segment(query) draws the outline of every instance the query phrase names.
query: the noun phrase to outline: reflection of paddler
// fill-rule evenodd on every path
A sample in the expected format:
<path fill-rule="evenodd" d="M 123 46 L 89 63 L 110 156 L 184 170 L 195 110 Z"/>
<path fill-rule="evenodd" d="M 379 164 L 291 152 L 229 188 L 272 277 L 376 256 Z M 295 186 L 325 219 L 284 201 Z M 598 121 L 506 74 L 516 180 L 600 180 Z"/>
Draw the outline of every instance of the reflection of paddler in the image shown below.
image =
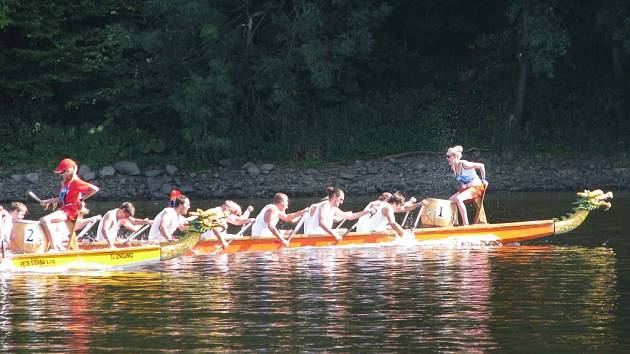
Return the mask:
<path fill-rule="evenodd" d="M 456 179 L 461 185 L 458 192 L 452 195 L 449 200 L 455 202 L 459 210 L 462 220 L 462 225 L 469 225 L 466 209 L 464 202 L 469 200 L 473 200 L 482 198 L 487 187 L 485 165 L 482 163 L 472 162 L 461 159 L 463 150 L 462 146 L 455 146 L 448 149 L 446 155 L 448 163 L 452 170 Z M 477 174 L 476 170 L 480 171 L 480 178 Z"/>
<path fill-rule="evenodd" d="M 77 165 L 72 159 L 63 159 L 53 171 L 62 176 L 62 183 L 57 197 L 52 198 L 41 201 L 41 205 L 46 209 L 52 205 L 61 205 L 59 209 L 41 218 L 40 222 L 50 246 L 54 250 L 63 250 L 60 239 L 54 236 L 52 228 L 52 224 L 63 222 L 67 220 L 76 221 L 82 208 L 84 208 L 84 201 L 92 196 L 99 191 L 99 188 L 91 184 L 80 179 L 77 174 Z"/>

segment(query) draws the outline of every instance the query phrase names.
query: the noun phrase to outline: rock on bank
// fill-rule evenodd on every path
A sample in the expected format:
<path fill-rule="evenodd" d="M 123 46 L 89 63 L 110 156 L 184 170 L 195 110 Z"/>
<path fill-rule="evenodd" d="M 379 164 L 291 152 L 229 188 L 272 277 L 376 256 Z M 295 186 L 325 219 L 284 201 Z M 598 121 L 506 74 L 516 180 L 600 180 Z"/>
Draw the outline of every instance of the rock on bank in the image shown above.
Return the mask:
<path fill-rule="evenodd" d="M 134 162 L 124 161 L 101 167 L 80 165 L 79 175 L 102 189 L 93 200 L 165 200 L 172 188 L 178 188 L 193 199 L 224 198 L 268 198 L 280 191 L 287 193 L 290 197 L 323 197 L 325 186 L 338 186 L 351 195 L 374 196 L 383 191 L 400 191 L 407 195 L 447 198 L 457 187 L 443 153 L 420 153 L 413 156 L 352 162 L 348 164 L 324 164 L 317 168 L 286 167 L 250 162 L 236 167 L 231 160 L 221 160 L 220 165 L 194 172 L 180 170 L 174 165 L 153 166 L 141 169 Z M 630 164 L 627 156 L 615 157 L 589 156 L 555 156 L 544 154 L 527 157 L 504 158 L 481 152 L 464 155 L 464 158 L 485 163 L 491 190 L 500 191 L 574 191 L 589 188 L 602 188 L 614 190 L 626 189 L 630 182 Z M 27 200 L 27 193 L 30 189 L 43 198 L 48 198 L 56 194 L 61 179 L 50 170 L 41 169 L 27 173 L 0 177 L 1 199 L 5 202 Z"/>

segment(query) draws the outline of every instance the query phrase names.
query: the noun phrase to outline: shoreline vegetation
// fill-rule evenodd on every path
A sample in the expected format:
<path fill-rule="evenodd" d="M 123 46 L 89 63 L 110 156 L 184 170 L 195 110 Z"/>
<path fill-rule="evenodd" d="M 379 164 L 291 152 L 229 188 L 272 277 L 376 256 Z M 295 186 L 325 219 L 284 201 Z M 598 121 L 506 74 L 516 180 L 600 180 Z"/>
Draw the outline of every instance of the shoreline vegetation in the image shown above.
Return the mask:
<path fill-rule="evenodd" d="M 233 181 L 223 181 L 224 176 L 241 179 L 244 188 L 250 188 L 251 174 L 221 170 L 211 167 L 221 159 L 296 164 L 311 164 L 323 173 L 286 170 L 316 185 L 296 188 L 302 194 L 320 193 L 322 183 L 338 184 L 369 194 L 380 187 L 379 173 L 389 185 L 397 174 L 385 171 L 337 181 L 344 161 L 368 160 L 412 150 L 441 150 L 452 144 L 512 153 L 517 163 L 521 153 L 617 154 L 630 148 L 629 92 L 630 34 L 627 23 L 630 2 L 618 1 L 575 2 L 554 0 L 472 1 L 412 1 L 404 0 L 287 2 L 270 0 L 244 1 L 163 0 L 159 1 L 88 0 L 77 2 L 4 0 L 0 5 L 0 169 L 35 166 L 33 173 L 67 156 L 98 170 L 117 161 L 133 161 L 147 169 L 163 168 L 166 163 L 207 176 L 205 180 L 182 173 L 170 176 L 194 187 L 197 194 L 222 194 L 213 187 L 195 186 L 197 180 L 233 190 Z M 558 189 L 576 185 L 571 176 L 558 176 L 553 169 L 550 176 L 532 176 Z M 394 166 L 403 175 L 405 188 L 434 188 L 405 179 L 416 171 Z M 442 169 L 425 160 L 415 162 L 431 165 L 429 172 L 442 176 Z M 581 176 L 584 165 L 577 157 L 572 168 Z M 157 191 L 141 189 L 137 196 L 151 196 Z M 112 179 L 123 185 L 130 180 L 116 175 Z M 364 173 L 350 164 L 347 174 Z M 300 184 L 279 174 L 283 183 Z M 144 180 L 133 181 L 139 186 L 148 183 Z"/>
<path fill-rule="evenodd" d="M 323 197 L 326 186 L 337 186 L 350 195 L 363 196 L 375 196 L 383 191 L 400 191 L 407 196 L 447 197 L 455 191 L 457 184 L 452 176 L 442 152 L 415 151 L 401 153 L 371 160 L 359 160 L 343 163 L 322 163 L 315 167 L 282 166 L 269 163 L 248 162 L 241 163 L 228 159 L 220 160 L 218 165 L 192 171 L 178 168 L 175 164 L 157 165 L 140 168 L 135 162 L 121 161 L 105 166 L 82 165 L 79 158 L 79 175 L 99 187 L 100 191 L 92 199 L 101 201 L 140 200 L 165 200 L 172 189 L 176 187 L 189 197 L 197 199 L 250 198 L 270 198 L 277 192 L 283 192 L 292 197 Z M 614 190 L 626 189 L 630 182 L 630 165 L 625 154 L 617 156 L 536 154 L 525 156 L 499 155 L 489 151 L 475 150 L 464 152 L 464 157 L 485 164 L 491 191 L 576 191 L 593 188 L 602 188 Z M 50 169 L 40 168 L 27 171 L 0 176 L 0 193 L 2 202 L 23 201 L 28 199 L 27 192 L 32 189 L 37 195 L 53 195 L 59 186 L 59 178 Z"/>

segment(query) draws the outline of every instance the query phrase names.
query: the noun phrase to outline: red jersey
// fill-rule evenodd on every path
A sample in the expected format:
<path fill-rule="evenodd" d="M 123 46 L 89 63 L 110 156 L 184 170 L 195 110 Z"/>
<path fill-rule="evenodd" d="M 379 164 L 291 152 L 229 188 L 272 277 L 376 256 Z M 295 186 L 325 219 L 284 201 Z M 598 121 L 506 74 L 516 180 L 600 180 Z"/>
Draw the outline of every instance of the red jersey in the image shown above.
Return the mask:
<path fill-rule="evenodd" d="M 63 182 L 59 190 L 59 198 L 62 205 L 60 210 L 64 211 L 70 220 L 75 220 L 81 207 L 81 203 L 80 202 L 82 193 L 88 192 L 90 189 L 90 184 L 82 180 L 78 177 L 75 177 L 74 179 L 68 182 Z"/>

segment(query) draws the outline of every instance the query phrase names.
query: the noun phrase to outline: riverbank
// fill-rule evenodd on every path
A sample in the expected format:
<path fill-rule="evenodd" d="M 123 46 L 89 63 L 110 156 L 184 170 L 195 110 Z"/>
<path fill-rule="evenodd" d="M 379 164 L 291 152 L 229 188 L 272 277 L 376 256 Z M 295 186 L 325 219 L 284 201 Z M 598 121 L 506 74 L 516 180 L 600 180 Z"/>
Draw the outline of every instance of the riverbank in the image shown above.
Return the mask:
<path fill-rule="evenodd" d="M 180 170 L 173 164 L 140 169 L 134 162 L 123 161 L 107 166 L 80 166 L 80 175 L 102 189 L 93 199 L 104 201 L 137 200 L 165 200 L 172 188 L 178 188 L 193 199 L 228 198 L 268 198 L 280 191 L 287 193 L 290 197 L 322 197 L 326 186 L 337 186 L 351 195 L 374 196 L 383 191 L 400 191 L 409 196 L 447 198 L 457 187 L 443 153 L 420 152 L 368 161 L 357 161 L 347 164 L 324 164 L 317 168 L 301 168 L 252 163 L 237 164 L 229 160 L 222 160 L 219 166 L 193 172 Z M 525 157 L 503 157 L 483 152 L 466 153 L 465 158 L 485 163 L 491 190 L 500 191 L 570 191 L 599 188 L 614 190 L 627 189 L 630 184 L 630 164 L 627 156 L 558 156 L 542 154 Z M 28 200 L 27 192 L 31 190 L 41 197 L 50 197 L 58 189 L 59 177 L 49 170 L 40 169 L 24 174 L 14 174 L 0 178 L 0 194 L 3 202 Z"/>

